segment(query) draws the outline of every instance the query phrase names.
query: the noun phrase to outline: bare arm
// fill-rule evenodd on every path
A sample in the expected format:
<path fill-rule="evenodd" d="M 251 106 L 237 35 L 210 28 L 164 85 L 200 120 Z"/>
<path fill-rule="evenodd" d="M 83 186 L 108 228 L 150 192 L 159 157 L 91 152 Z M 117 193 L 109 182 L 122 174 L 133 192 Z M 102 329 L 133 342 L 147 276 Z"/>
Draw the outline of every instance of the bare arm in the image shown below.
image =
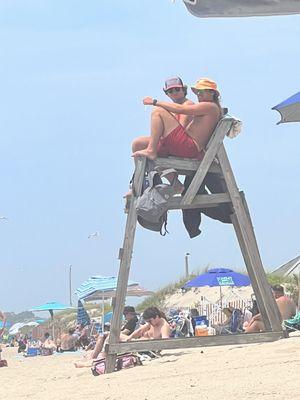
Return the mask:
<path fill-rule="evenodd" d="M 166 322 L 163 326 L 161 330 L 161 335 L 162 339 L 165 339 L 170 338 L 170 325 Z"/>
<path fill-rule="evenodd" d="M 154 104 L 153 103 L 153 98 L 147 97 L 143 99 L 143 105 L 153 105 L 163 108 L 170 112 L 177 114 L 192 115 L 196 115 L 198 116 L 205 115 L 210 112 L 211 112 L 212 108 L 218 107 L 214 103 L 210 102 L 204 102 L 193 104 L 186 103 L 182 104 L 171 103 L 162 101 L 158 101 Z"/>
<path fill-rule="evenodd" d="M 150 324 L 146 323 L 137 329 L 130 335 L 128 337 L 128 341 L 132 339 L 133 338 L 138 338 L 140 337 L 146 332 L 150 329 Z"/>

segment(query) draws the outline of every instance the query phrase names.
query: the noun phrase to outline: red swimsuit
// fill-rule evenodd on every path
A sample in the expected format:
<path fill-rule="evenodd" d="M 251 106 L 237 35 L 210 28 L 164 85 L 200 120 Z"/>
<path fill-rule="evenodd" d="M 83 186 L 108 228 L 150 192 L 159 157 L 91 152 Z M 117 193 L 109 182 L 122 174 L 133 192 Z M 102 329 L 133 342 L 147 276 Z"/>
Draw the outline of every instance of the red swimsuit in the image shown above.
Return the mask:
<path fill-rule="evenodd" d="M 194 141 L 186 132 L 183 126 L 181 124 L 165 137 L 161 138 L 158 147 L 158 156 L 166 157 L 169 156 L 173 156 L 189 158 L 194 158 L 200 160 L 202 160 L 204 156 L 203 150 L 199 151 L 198 147 Z"/>

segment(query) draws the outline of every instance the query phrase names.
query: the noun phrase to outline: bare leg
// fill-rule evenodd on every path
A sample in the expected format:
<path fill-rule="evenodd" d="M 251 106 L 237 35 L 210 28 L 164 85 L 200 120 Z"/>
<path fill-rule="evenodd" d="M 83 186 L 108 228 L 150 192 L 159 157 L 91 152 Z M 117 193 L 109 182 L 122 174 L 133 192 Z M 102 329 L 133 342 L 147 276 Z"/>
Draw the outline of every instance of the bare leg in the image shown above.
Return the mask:
<path fill-rule="evenodd" d="M 146 149 L 148 147 L 150 140 L 150 136 L 141 136 L 137 138 L 132 142 L 132 151 L 133 153 L 137 151 Z"/>
<path fill-rule="evenodd" d="M 245 328 L 245 332 L 248 333 L 260 332 L 265 330 L 265 328 L 263 322 L 259 320 L 256 320 L 252 322 L 249 326 Z"/>
<path fill-rule="evenodd" d="M 178 121 L 169 113 L 165 110 L 158 107 L 153 110 L 151 117 L 151 134 L 149 142 L 147 148 L 133 152 L 132 156 L 134 157 L 141 156 L 145 156 L 150 159 L 155 159 L 157 156 L 157 149 L 159 141 L 161 137 L 166 136 L 174 129 L 178 126 Z"/>
<path fill-rule="evenodd" d="M 93 359 L 96 359 L 102 350 L 104 343 L 108 335 L 109 334 L 104 334 L 104 335 L 98 338 L 94 349 L 91 355 L 92 360 Z"/>

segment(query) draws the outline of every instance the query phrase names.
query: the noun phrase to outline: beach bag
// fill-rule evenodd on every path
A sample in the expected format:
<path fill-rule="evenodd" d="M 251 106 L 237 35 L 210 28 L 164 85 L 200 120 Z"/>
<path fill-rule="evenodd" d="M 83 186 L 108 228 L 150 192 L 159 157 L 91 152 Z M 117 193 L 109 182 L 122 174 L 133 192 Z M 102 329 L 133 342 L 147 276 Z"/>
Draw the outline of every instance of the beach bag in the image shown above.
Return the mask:
<path fill-rule="evenodd" d="M 118 371 L 122 369 L 125 369 L 134 367 L 138 365 L 142 365 L 142 363 L 140 359 L 137 355 L 130 353 L 129 353 L 117 356 L 115 366 L 115 371 Z M 103 359 L 95 360 L 93 363 L 91 370 L 93 375 L 97 376 L 101 375 L 105 373 L 106 365 L 106 358 L 101 358 Z"/>
<path fill-rule="evenodd" d="M 153 171 L 148 172 L 144 186 L 146 188 L 142 194 L 137 200 L 135 206 L 137 214 L 137 219 L 141 226 L 147 229 L 158 232 L 163 236 L 168 232 L 166 228 L 167 224 L 167 214 L 170 199 L 176 194 L 175 187 L 178 175 L 176 169 L 168 169 L 161 172 Z M 163 183 L 161 178 L 171 173 L 175 173 L 175 176 L 171 184 Z"/>

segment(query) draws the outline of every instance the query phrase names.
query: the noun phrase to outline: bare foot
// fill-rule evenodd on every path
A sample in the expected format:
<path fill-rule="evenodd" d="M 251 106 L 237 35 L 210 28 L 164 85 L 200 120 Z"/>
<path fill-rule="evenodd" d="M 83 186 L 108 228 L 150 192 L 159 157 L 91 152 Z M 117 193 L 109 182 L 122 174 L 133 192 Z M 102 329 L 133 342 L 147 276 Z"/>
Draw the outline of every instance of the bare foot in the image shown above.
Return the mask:
<path fill-rule="evenodd" d="M 91 367 L 92 365 L 92 361 L 87 361 L 89 362 L 75 362 L 74 364 L 76 368 L 80 368 Z"/>
<path fill-rule="evenodd" d="M 132 197 L 132 190 L 130 190 L 122 196 L 124 197 L 122 198 L 126 199 Z"/>
<path fill-rule="evenodd" d="M 125 202 L 124 213 L 127 214 L 129 213 L 130 205 L 133 193 L 132 194 L 132 190 L 128 191 L 123 197 L 125 200 Z"/>
<path fill-rule="evenodd" d="M 133 157 L 145 156 L 146 157 L 152 160 L 155 160 L 153 159 L 157 158 L 157 153 L 153 151 L 146 149 L 142 150 L 140 150 L 133 153 L 132 156 Z"/>

